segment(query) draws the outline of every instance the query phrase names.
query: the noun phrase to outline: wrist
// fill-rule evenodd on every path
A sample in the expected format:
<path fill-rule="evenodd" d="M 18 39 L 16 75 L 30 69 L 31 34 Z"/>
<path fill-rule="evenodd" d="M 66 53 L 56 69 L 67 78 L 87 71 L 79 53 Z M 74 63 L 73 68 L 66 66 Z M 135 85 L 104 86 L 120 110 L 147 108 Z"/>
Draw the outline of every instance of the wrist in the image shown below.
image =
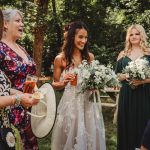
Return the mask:
<path fill-rule="evenodd" d="M 140 82 L 143 84 L 145 84 L 144 80 Z"/>
<path fill-rule="evenodd" d="M 22 98 L 21 100 L 22 97 L 22 94 L 16 94 L 15 97 L 15 104 L 20 105 L 21 103 Z"/>
<path fill-rule="evenodd" d="M 14 105 L 16 100 L 15 95 L 11 96 L 11 104 Z"/>
<path fill-rule="evenodd" d="M 68 83 L 64 80 L 62 81 L 64 86 L 68 85 L 66 84 Z"/>

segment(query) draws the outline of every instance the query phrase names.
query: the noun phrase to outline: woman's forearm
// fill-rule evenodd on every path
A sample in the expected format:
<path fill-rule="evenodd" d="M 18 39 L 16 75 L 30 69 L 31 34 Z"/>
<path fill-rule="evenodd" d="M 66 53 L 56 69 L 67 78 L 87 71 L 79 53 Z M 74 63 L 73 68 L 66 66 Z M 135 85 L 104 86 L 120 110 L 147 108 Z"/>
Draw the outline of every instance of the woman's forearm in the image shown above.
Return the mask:
<path fill-rule="evenodd" d="M 148 83 L 150 83 L 150 79 L 145 79 L 144 81 L 143 79 L 143 84 Z"/>
<path fill-rule="evenodd" d="M 13 96 L 0 96 L 0 108 L 2 107 L 11 106 L 9 105 L 14 105 L 15 101 L 15 97 Z"/>
<path fill-rule="evenodd" d="M 54 88 L 59 90 L 60 89 L 64 89 L 67 84 L 65 81 L 61 81 L 57 82 L 53 81 L 52 85 Z"/>
<path fill-rule="evenodd" d="M 10 91 L 10 95 L 18 94 L 22 94 L 22 92 L 18 90 L 11 88 Z"/>

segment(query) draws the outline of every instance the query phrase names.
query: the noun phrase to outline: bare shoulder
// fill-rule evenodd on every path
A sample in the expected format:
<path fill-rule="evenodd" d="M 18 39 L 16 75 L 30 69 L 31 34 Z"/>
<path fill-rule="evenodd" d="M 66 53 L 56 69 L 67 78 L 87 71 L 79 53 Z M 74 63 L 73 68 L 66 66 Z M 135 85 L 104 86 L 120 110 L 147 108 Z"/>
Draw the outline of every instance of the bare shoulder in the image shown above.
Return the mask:
<path fill-rule="evenodd" d="M 57 55 L 54 60 L 54 64 L 61 65 L 63 60 L 64 60 L 64 58 L 63 53 L 62 55 L 61 53 Z"/>
<path fill-rule="evenodd" d="M 126 55 L 125 54 L 124 50 L 123 49 L 118 55 L 117 60 L 117 61 Z"/>
<path fill-rule="evenodd" d="M 54 61 L 58 62 L 64 60 L 64 55 L 61 53 L 56 56 Z"/>
<path fill-rule="evenodd" d="M 54 63 L 55 68 L 56 67 L 65 68 L 66 66 L 66 61 L 65 57 L 63 53 L 58 54 L 55 58 Z"/>
<path fill-rule="evenodd" d="M 90 61 L 94 60 L 94 54 L 90 52 L 89 53 Z"/>

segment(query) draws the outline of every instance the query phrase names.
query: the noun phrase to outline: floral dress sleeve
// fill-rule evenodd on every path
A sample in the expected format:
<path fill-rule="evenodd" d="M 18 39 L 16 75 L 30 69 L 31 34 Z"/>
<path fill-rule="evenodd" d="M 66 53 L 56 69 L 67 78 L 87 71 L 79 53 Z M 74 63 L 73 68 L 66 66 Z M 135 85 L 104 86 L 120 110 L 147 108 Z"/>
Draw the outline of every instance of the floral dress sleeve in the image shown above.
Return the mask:
<path fill-rule="evenodd" d="M 9 95 L 10 91 L 11 84 L 9 80 L 4 73 L 0 70 L 0 96 L 4 96 Z"/>
<path fill-rule="evenodd" d="M 10 87 L 11 85 L 9 80 L 1 70 L 0 71 L 0 96 L 5 96 L 9 95 L 10 91 Z M 0 123 L 1 128 L 9 126 L 8 115 L 9 111 L 9 107 L 5 107 L 3 108 L 0 107 Z"/>
<path fill-rule="evenodd" d="M 10 108 L 9 106 L 5 107 L 0 107 L 0 147 L 1 149 L 5 149 L 6 147 L 10 149 L 15 147 L 17 145 L 18 147 L 18 139 L 20 139 L 19 131 L 14 127 L 10 124 L 9 118 Z M 10 91 L 11 85 L 10 81 L 4 73 L 0 70 L 0 96 L 6 96 L 10 94 Z"/>

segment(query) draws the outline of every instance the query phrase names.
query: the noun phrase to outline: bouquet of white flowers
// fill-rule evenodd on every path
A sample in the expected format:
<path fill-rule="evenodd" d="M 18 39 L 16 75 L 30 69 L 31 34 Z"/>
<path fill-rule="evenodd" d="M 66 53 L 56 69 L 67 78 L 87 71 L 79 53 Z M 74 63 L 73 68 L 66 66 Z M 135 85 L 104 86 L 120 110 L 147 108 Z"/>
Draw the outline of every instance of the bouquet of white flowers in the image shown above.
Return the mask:
<path fill-rule="evenodd" d="M 128 74 L 129 78 L 129 80 L 137 79 L 138 80 L 143 80 L 147 78 L 150 78 L 150 68 L 149 63 L 146 59 L 142 58 L 139 58 L 134 61 L 129 62 L 128 66 L 127 66 L 123 69 L 123 73 Z"/>
<path fill-rule="evenodd" d="M 88 90 L 103 89 L 107 87 L 110 87 L 117 86 L 119 82 L 118 83 L 117 77 L 115 73 L 111 68 L 112 67 L 105 67 L 104 65 L 100 65 L 99 62 L 100 61 L 94 60 L 90 63 L 89 63 L 85 60 L 83 60 L 81 65 L 79 67 L 81 71 L 81 77 L 79 81 L 79 82 L 81 85 L 81 92 L 86 92 L 84 91 Z"/>

